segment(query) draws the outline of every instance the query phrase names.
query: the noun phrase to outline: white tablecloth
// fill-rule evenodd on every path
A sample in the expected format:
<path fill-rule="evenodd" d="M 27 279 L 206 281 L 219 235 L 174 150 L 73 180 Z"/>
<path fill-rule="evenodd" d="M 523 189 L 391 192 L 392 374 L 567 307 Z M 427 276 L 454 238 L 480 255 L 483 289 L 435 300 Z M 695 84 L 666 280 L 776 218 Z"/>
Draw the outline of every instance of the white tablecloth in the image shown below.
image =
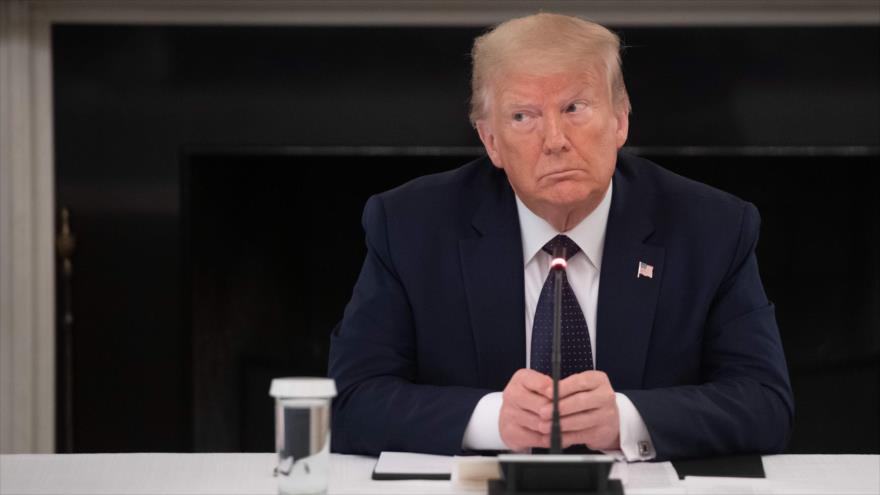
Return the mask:
<path fill-rule="evenodd" d="M 10 455 L 0 455 L 0 495 L 33 494 L 261 494 L 277 494 L 277 480 L 271 476 L 276 457 L 272 454 L 149 454 Z M 670 463 L 644 463 L 616 465 L 614 473 L 623 480 L 626 494 L 707 493 L 880 494 L 880 455 L 782 455 L 763 457 L 767 478 L 763 480 L 692 479 L 676 481 Z M 372 481 L 370 477 L 376 458 L 332 454 L 329 494 L 430 494 L 479 493 L 463 490 L 443 481 Z"/>

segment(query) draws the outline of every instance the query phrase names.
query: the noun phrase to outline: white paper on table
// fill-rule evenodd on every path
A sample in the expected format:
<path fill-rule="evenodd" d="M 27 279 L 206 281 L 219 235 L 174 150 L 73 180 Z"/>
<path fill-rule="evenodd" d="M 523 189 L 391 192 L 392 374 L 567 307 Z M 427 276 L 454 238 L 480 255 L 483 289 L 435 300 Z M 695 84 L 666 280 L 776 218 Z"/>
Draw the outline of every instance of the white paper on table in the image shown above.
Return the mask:
<path fill-rule="evenodd" d="M 670 462 L 639 462 L 633 463 L 615 462 L 609 475 L 609 479 L 619 479 L 627 490 L 647 491 L 651 492 L 657 490 L 659 494 L 668 489 L 676 489 L 681 486 L 676 471 Z"/>
<path fill-rule="evenodd" d="M 701 494 L 706 493 L 710 493 L 714 495 L 747 495 L 768 494 L 774 492 L 773 488 L 769 481 L 765 478 L 729 477 L 686 476 L 682 483 L 688 493 Z"/>
<path fill-rule="evenodd" d="M 774 481 L 774 492 L 778 494 L 790 494 L 794 495 L 834 493 L 876 495 L 880 492 L 880 462 L 877 455 L 805 455 L 782 455 L 764 456 L 763 461 L 767 479 Z"/>
<path fill-rule="evenodd" d="M 400 452 L 387 452 L 383 451 L 380 455 L 373 472 L 384 474 L 397 475 L 416 475 L 420 474 L 437 475 L 451 475 L 454 457 L 448 456 L 424 454 Z"/>

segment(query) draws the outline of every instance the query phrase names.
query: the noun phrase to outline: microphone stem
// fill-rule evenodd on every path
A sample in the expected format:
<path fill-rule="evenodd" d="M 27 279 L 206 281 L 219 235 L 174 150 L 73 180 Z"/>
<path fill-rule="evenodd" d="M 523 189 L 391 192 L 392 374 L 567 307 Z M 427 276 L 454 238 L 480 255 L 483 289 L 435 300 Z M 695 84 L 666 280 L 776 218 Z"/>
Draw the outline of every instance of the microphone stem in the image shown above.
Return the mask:
<path fill-rule="evenodd" d="M 554 272 L 554 281 L 553 334 L 553 344 L 551 358 L 553 389 L 553 409 L 550 454 L 562 454 L 561 441 L 561 433 L 559 411 L 559 392 L 561 349 L 561 309 L 563 274 L 563 270 L 557 268 Z"/>

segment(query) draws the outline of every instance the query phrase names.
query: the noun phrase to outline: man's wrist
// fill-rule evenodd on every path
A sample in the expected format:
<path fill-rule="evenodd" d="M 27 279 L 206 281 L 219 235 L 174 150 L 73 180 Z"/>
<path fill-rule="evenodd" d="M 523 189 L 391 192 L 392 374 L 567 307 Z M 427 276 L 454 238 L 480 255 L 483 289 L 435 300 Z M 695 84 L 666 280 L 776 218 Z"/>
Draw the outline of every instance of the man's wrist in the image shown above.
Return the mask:
<path fill-rule="evenodd" d="M 636 407 L 626 395 L 621 393 L 615 393 L 615 399 L 617 404 L 619 416 L 619 424 L 620 454 L 628 461 L 641 461 L 653 459 L 656 455 L 649 431 Z"/>
<path fill-rule="evenodd" d="M 499 427 L 499 418 L 503 400 L 503 392 L 493 392 L 482 397 L 475 407 L 464 433 L 461 447 L 465 450 L 509 450 L 501 438 Z"/>

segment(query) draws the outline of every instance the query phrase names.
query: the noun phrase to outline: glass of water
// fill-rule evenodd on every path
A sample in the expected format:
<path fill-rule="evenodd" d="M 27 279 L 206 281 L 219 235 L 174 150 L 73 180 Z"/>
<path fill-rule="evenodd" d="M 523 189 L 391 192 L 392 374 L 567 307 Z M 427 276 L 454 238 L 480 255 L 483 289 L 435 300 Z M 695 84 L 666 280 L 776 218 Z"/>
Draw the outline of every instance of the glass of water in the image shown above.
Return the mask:
<path fill-rule="evenodd" d="M 326 493 L 329 479 L 330 419 L 331 401 L 336 394 L 335 382 L 328 378 L 303 377 L 273 379 L 270 388 L 270 395 L 275 398 L 275 434 L 278 463 L 275 471 L 279 481 L 279 493 L 283 495 L 314 495 Z"/>

